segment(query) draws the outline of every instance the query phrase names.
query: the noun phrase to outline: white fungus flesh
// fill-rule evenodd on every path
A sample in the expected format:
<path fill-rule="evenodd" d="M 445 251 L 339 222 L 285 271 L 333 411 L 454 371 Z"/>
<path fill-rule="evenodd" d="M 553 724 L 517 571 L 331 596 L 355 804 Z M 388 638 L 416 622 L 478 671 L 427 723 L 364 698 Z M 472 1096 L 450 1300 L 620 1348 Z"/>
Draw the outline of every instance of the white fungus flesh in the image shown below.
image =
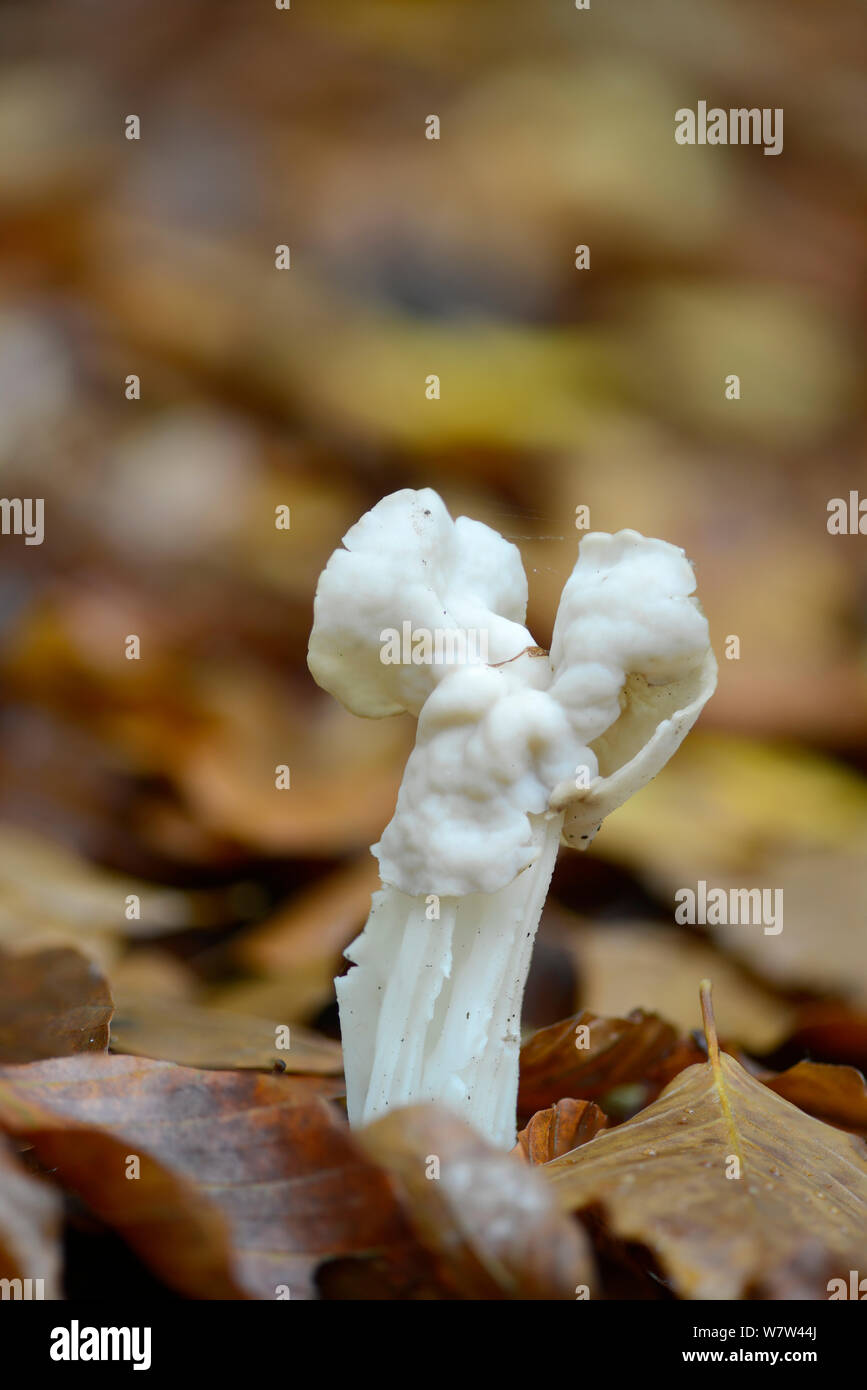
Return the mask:
<path fill-rule="evenodd" d="M 717 672 L 691 566 L 680 548 L 630 532 L 587 534 L 561 598 L 550 654 L 538 649 L 524 626 L 527 586 L 517 549 L 489 528 L 463 517 L 453 522 L 436 492 L 403 490 L 383 499 L 351 529 L 319 580 L 308 660 L 315 680 L 357 714 L 376 716 L 405 711 L 418 715 L 417 740 L 403 776 L 394 815 L 375 846 L 382 882 L 364 930 L 346 952 L 354 967 L 337 981 L 350 1122 L 358 1125 L 397 1105 L 437 1099 L 459 1113 L 497 1145 L 514 1143 L 521 1005 L 534 941 L 560 840 L 586 848 L 605 816 L 659 771 L 691 727 L 715 687 Z M 386 633 L 420 637 L 398 662 L 386 654 Z M 431 636 L 443 628 L 456 639 L 437 650 Z"/>

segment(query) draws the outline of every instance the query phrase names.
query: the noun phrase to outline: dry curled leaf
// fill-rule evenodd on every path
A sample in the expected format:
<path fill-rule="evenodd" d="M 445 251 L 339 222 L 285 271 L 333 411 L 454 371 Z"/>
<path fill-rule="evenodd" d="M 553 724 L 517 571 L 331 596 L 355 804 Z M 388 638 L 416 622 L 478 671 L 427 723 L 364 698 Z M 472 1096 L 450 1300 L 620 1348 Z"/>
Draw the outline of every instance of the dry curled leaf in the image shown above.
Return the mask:
<path fill-rule="evenodd" d="M 335 1089 L 328 1079 L 201 1071 L 133 1057 L 81 1057 L 0 1069 L 0 1128 L 29 1141 L 41 1163 L 123 1238 L 164 1282 L 181 1293 L 198 1298 L 279 1297 L 281 1286 L 297 1299 L 312 1296 L 316 1268 L 326 1258 L 362 1250 L 403 1251 L 410 1237 L 386 1179 L 358 1153 L 340 1116 L 322 1099 Z M 140 1177 L 128 1178 L 130 1158 L 140 1159 Z"/>
<path fill-rule="evenodd" d="M 76 950 L 59 946 L 25 954 L 12 954 L 0 949 L 0 1063 L 19 1063 L 89 1051 L 107 1050 L 113 1003 L 108 984 L 96 964 Z"/>
<path fill-rule="evenodd" d="M 289 1026 L 211 1010 L 200 1006 L 177 1002 L 163 1003 L 151 997 L 125 997 L 119 1004 L 111 1026 L 111 1051 L 174 1062 L 190 1067 L 224 1070 L 239 1069 L 342 1076 L 342 1054 L 339 1044 L 296 1025 Z"/>
<path fill-rule="evenodd" d="M 541 1182 L 523 1165 L 489 1146 L 465 1122 L 439 1106 L 421 1105 L 391 1111 L 357 1133 L 358 1142 L 367 1155 L 393 1177 L 404 1196 L 408 1217 L 422 1245 L 431 1253 L 443 1279 L 462 1297 L 477 1299 L 574 1299 L 577 1285 L 594 1285 L 592 1259 L 580 1228 L 561 1216 Z"/>
<path fill-rule="evenodd" d="M 763 1079 L 768 1087 L 799 1108 L 831 1125 L 867 1138 L 867 1083 L 863 1074 L 854 1067 L 806 1061 L 802 1061 L 782 1073 Z"/>
<path fill-rule="evenodd" d="M 592 1102 L 579 1100 L 562 1099 L 553 1106 L 537 1112 L 517 1137 L 518 1142 L 514 1152 L 522 1154 L 533 1165 L 546 1163 L 584 1144 L 608 1126 L 608 1119 L 604 1112 Z"/>
<path fill-rule="evenodd" d="M 599 1211 L 608 1232 L 617 1239 L 649 1247 L 675 1293 L 688 1299 L 738 1299 L 757 1289 L 788 1288 L 792 1297 L 825 1297 L 828 1267 L 848 1271 L 863 1245 L 867 1213 L 867 1149 L 861 1140 L 808 1116 L 749 1075 L 732 1057 L 718 1051 L 715 1035 L 709 1030 L 710 1061 L 687 1068 L 669 1084 L 655 1103 L 630 1120 L 542 1168 L 565 1211 Z"/>
<path fill-rule="evenodd" d="M 617 1086 L 651 1080 L 661 1086 L 680 1070 L 703 1055 L 697 1044 L 682 1038 L 678 1030 L 656 1014 L 637 1009 L 624 1018 L 604 1018 L 586 1011 L 535 1032 L 521 1049 L 518 1112 L 526 1117 L 555 1104 L 561 1097 L 596 1099 Z"/>
<path fill-rule="evenodd" d="M 867 1072 L 867 1012 L 834 1001 L 808 1004 L 800 1008 L 789 1044 L 796 1054 L 818 1057 L 827 1062 L 850 1063 Z"/>

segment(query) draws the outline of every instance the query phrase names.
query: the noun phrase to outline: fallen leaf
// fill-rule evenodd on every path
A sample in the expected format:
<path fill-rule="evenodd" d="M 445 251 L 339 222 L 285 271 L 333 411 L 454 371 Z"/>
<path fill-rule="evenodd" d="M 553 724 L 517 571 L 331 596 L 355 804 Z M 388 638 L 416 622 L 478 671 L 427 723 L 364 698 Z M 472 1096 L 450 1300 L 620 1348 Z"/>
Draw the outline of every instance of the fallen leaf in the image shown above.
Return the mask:
<path fill-rule="evenodd" d="M 291 972 L 307 965 L 312 956 L 322 961 L 322 970 L 330 988 L 333 975 L 339 967 L 342 950 L 362 928 L 369 912 L 371 896 L 380 886 L 377 864 L 372 855 L 367 854 L 343 867 L 294 897 L 287 906 L 261 924 L 243 933 L 237 941 L 237 958 L 244 967 L 271 975 Z"/>
<path fill-rule="evenodd" d="M 45 945 L 75 945 L 95 956 L 105 966 L 117 958 L 120 937 L 148 938 L 185 928 L 210 926 L 221 917 L 211 894 L 182 892 L 103 870 L 58 843 L 27 830 L 0 823 L 0 940 L 8 951 Z M 129 897 L 136 897 L 141 917 L 126 917 Z"/>
<path fill-rule="evenodd" d="M 795 1050 L 795 1055 L 802 1053 L 828 1061 L 853 1064 L 867 1071 L 867 1012 L 851 1008 L 838 1002 L 830 1003 L 816 1003 L 805 1005 L 799 1010 L 793 1032 L 787 1044 Z"/>
<path fill-rule="evenodd" d="M 0 1143 L 0 1278 L 42 1280 L 42 1290 L 32 1296 L 53 1299 L 60 1298 L 62 1202 L 58 1193 L 47 1183 L 28 1174 L 13 1155 L 4 1138 Z"/>
<path fill-rule="evenodd" d="M 76 950 L 58 946 L 26 954 L 12 954 L 0 948 L 0 1063 L 20 1063 L 90 1051 L 107 1050 L 113 1003 L 107 982 L 96 964 Z"/>
<path fill-rule="evenodd" d="M 701 730 L 693 732 L 665 771 L 607 820 L 594 845 L 594 851 L 635 867 L 660 895 L 672 900 L 677 887 L 695 885 L 696 865 L 702 865 L 701 876 L 711 885 L 717 877 L 738 878 L 746 873 L 762 874 L 765 857 L 784 844 L 796 855 L 821 850 L 863 852 L 867 830 L 867 793 L 863 778 L 850 768 L 800 748 L 795 751 L 735 735 Z"/>
<path fill-rule="evenodd" d="M 296 1025 L 291 1026 L 217 1012 L 204 1007 L 178 1002 L 162 1003 L 152 997 L 126 998 L 119 1001 L 111 1026 L 111 1051 L 174 1062 L 190 1067 L 222 1070 L 243 1069 L 343 1076 L 342 1052 L 339 1044 Z M 288 1036 L 288 1047 L 277 1045 L 283 1036 Z"/>
<path fill-rule="evenodd" d="M 686 1033 L 702 1024 L 695 982 L 709 975 L 714 978 L 714 995 L 722 1034 L 746 1049 L 760 1054 L 774 1050 L 790 1033 L 795 1010 L 773 992 L 751 978 L 748 972 L 735 962 L 726 959 L 716 947 L 683 928 L 661 926 L 653 922 L 607 922 L 596 925 L 580 921 L 557 938 L 569 947 L 579 971 L 578 1004 L 600 1015 L 620 1016 L 637 1006 L 658 1012 Z"/>
<path fill-rule="evenodd" d="M 512 1156 L 492 1148 L 463 1121 L 439 1106 L 421 1105 L 393 1110 L 357 1132 L 357 1141 L 369 1158 L 393 1177 L 404 1197 L 408 1217 L 422 1245 L 431 1253 L 443 1278 L 465 1299 L 575 1299 L 577 1285 L 594 1285 L 593 1263 L 579 1226 L 562 1217 L 543 1185 L 525 1165 L 515 1163 Z"/>
<path fill-rule="evenodd" d="M 804 1060 L 778 1075 L 762 1079 L 768 1087 L 794 1105 L 828 1124 L 867 1138 L 867 1083 L 863 1074 L 855 1068 Z"/>
<path fill-rule="evenodd" d="M 200 823 L 213 832 L 271 855 L 310 854 L 319 857 L 370 843 L 390 817 L 403 764 L 407 755 L 408 722 L 400 719 L 371 721 L 359 739 L 356 719 L 333 701 L 310 700 L 253 672 L 221 669 L 202 682 L 202 700 L 209 717 L 206 729 L 177 743 L 173 775 Z M 289 766 L 291 786 L 279 790 L 274 780 L 278 766 Z"/>
<path fill-rule="evenodd" d="M 525 1128 L 518 1133 L 515 1153 L 522 1153 L 532 1165 L 539 1165 L 561 1156 L 587 1142 L 608 1126 L 608 1118 L 601 1109 L 592 1102 L 580 1100 L 562 1099 L 552 1107 L 536 1112 Z"/>
<path fill-rule="evenodd" d="M 865 871 L 867 836 L 856 849 L 834 850 L 803 847 L 767 856 L 760 880 L 743 878 L 735 886 L 725 879 L 715 880 L 713 886 L 754 888 L 760 886 L 769 891 L 769 905 L 775 905 L 779 930 L 767 933 L 760 927 L 725 925 L 712 927 L 715 942 L 777 988 L 807 990 L 814 994 L 838 994 L 854 1007 L 867 1007 L 867 952 L 864 948 L 864 924 L 867 919 L 867 875 Z"/>
<path fill-rule="evenodd" d="M 167 1285 L 188 1296 L 202 1298 L 277 1297 L 282 1285 L 299 1299 L 313 1296 L 316 1267 L 327 1257 L 374 1250 L 385 1260 L 404 1251 L 410 1237 L 387 1180 L 355 1149 L 345 1123 L 323 1099 L 337 1088 L 328 1078 L 263 1076 L 251 1073 L 202 1071 L 137 1058 L 82 1056 L 0 1069 L 0 1128 L 29 1141 L 41 1163 L 123 1238 Z M 140 1177 L 128 1179 L 131 1157 L 140 1158 Z"/>
<path fill-rule="evenodd" d="M 657 1015 L 636 1008 L 627 1016 L 605 1018 L 586 1011 L 535 1032 L 521 1049 L 518 1107 L 520 1115 L 530 1116 L 553 1105 L 564 1096 L 574 1099 L 597 1099 L 614 1088 L 636 1082 L 653 1081 L 658 1087 L 703 1055 L 697 1044 L 682 1037 L 678 1029 Z"/>
<path fill-rule="evenodd" d="M 863 1247 L 867 1208 L 867 1149 L 861 1140 L 808 1116 L 749 1075 L 732 1057 L 719 1052 L 712 1024 L 708 1024 L 709 1061 L 689 1067 L 670 1083 L 655 1103 L 617 1128 L 541 1168 L 566 1211 L 600 1210 L 606 1230 L 620 1240 L 649 1247 L 675 1294 L 688 1299 L 738 1299 L 756 1288 L 776 1288 L 799 1268 L 798 1297 L 826 1297 L 821 1276 L 835 1259 L 846 1272 Z"/>
<path fill-rule="evenodd" d="M 361 930 L 369 913 L 372 893 L 380 886 L 376 861 L 368 852 L 361 858 L 329 874 L 309 888 L 297 894 L 271 918 L 239 935 L 235 944 L 236 957 L 243 969 L 262 973 L 266 978 L 229 985 L 217 994 L 214 1002 L 230 1011 L 268 1012 L 271 1000 L 279 1004 L 278 1013 L 290 1020 L 310 1018 L 334 998 L 334 978 L 342 968 L 341 952 Z"/>
<path fill-rule="evenodd" d="M 164 1002 L 193 1003 L 200 995 L 200 982 L 188 964 L 166 949 L 156 946 L 131 949 L 109 970 L 109 980 L 115 1000 L 153 998 Z"/>
<path fill-rule="evenodd" d="M 845 414 L 855 386 L 839 324 L 829 310 L 766 280 L 746 284 L 735 275 L 723 286 L 679 275 L 630 292 L 623 368 L 636 374 L 636 385 L 651 409 L 667 398 L 671 414 L 689 430 L 702 430 L 734 441 L 780 448 L 819 440 L 839 415 Z M 727 399 L 713 388 L 735 350 L 747 377 L 760 372 L 762 361 L 775 361 L 774 380 L 765 379 L 765 390 L 735 419 L 724 409 Z M 639 363 L 647 363 L 647 371 L 640 372 Z"/>
<path fill-rule="evenodd" d="M 213 1012 L 232 1016 L 243 1015 L 252 1018 L 270 1020 L 276 1017 L 291 1023 L 312 1019 L 327 1003 L 334 1003 L 333 977 L 329 974 L 326 988 L 321 962 L 314 960 L 285 975 L 233 981 L 209 991 L 207 998 L 208 1006 Z"/>

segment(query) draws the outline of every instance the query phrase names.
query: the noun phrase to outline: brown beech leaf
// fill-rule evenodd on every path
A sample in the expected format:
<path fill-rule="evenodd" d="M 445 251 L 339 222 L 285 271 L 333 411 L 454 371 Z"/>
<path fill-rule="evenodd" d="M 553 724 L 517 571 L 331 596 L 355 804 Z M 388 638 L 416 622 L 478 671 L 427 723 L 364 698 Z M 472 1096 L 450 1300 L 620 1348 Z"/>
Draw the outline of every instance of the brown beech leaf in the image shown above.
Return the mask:
<path fill-rule="evenodd" d="M 118 1003 L 125 1000 L 156 999 L 162 1002 L 193 1003 L 201 996 L 201 986 L 199 980 L 189 965 L 165 948 L 157 946 L 147 946 L 127 952 L 109 971 L 109 981 L 115 1001 L 115 1019 L 118 1012 Z"/>
<path fill-rule="evenodd" d="M 264 1076 L 253 1073 L 201 1071 L 138 1058 L 82 1056 L 0 1069 L 0 1128 L 30 1141 L 38 1158 L 61 1184 L 78 1194 L 101 1220 L 116 1230 L 164 1282 L 185 1295 L 202 1298 L 277 1297 L 282 1286 L 295 1298 L 311 1297 L 316 1267 L 326 1258 L 374 1249 L 387 1261 L 391 1251 L 404 1255 L 411 1238 L 388 1182 L 354 1147 L 344 1120 L 323 1100 L 337 1085 L 328 1078 Z M 140 1177 L 128 1178 L 132 1156 L 140 1159 Z"/>
<path fill-rule="evenodd" d="M 342 1053 L 339 1044 L 296 1025 L 290 1026 L 215 1011 L 196 1005 L 173 1002 L 164 1004 L 153 997 L 121 999 L 111 1025 L 111 1051 L 180 1063 L 186 1066 L 221 1070 L 246 1069 L 304 1074 L 342 1075 Z M 288 1033 L 289 1047 L 277 1046 Z"/>
<path fill-rule="evenodd" d="M 205 927 L 225 919 L 227 910 L 216 894 L 184 892 L 99 868 L 65 846 L 36 833 L 2 822 L 0 826 L 0 939 L 13 949 L 23 937 L 37 945 L 61 945 L 82 943 L 95 948 L 118 937 L 146 939 L 177 930 Z M 130 918 L 125 914 L 125 899 L 132 894 L 140 900 L 141 918 Z"/>
<path fill-rule="evenodd" d="M 308 1020 L 326 1005 L 334 1002 L 334 972 L 328 976 L 327 988 L 321 962 L 313 960 L 289 974 L 251 979 L 232 980 L 208 991 L 207 1002 L 209 1009 L 216 1013 L 271 1020 L 275 1018 L 284 1019 L 291 1024 Z"/>
<path fill-rule="evenodd" d="M 796 903 L 790 902 L 789 883 L 770 875 L 768 861 L 780 846 L 790 846 L 796 857 L 806 859 L 805 876 L 810 876 L 810 861 L 829 852 L 863 852 L 867 822 L 867 786 L 856 771 L 825 757 L 809 754 L 804 746 L 795 749 L 726 732 L 697 730 L 669 766 L 665 778 L 657 778 L 608 820 L 598 839 L 599 852 L 644 870 L 658 893 L 669 901 L 677 887 L 689 885 L 699 863 L 709 886 L 729 879 L 747 887 L 744 875 L 758 870 L 765 885 L 785 886 L 785 929 L 780 935 L 763 938 L 773 944 L 766 957 L 776 977 L 773 956 L 790 931 L 789 907 L 794 917 Z M 798 667 L 798 680 L 811 681 L 815 655 Z M 778 564 L 790 564 L 791 541 L 773 557 L 774 573 Z M 740 933 L 746 946 L 754 939 L 761 949 L 761 934 Z M 841 934 L 831 918 L 827 927 L 837 940 Z M 750 600 L 755 601 L 755 585 L 746 589 Z M 723 559 L 731 575 L 731 551 Z M 827 627 L 827 616 L 813 630 Z M 726 585 L 726 600 L 731 597 L 731 585 Z M 834 905 L 847 906 L 841 896 Z"/>
<path fill-rule="evenodd" d="M 594 1277 L 591 1257 L 582 1230 L 559 1212 L 542 1182 L 524 1165 L 515 1163 L 511 1155 L 493 1149 L 464 1122 L 439 1106 L 419 1105 L 391 1111 L 358 1132 L 357 1141 L 368 1156 L 394 1178 L 405 1199 L 407 1214 L 421 1244 L 430 1252 L 442 1278 L 461 1297 L 473 1299 L 575 1299 L 579 1284 L 592 1288 Z"/>
<path fill-rule="evenodd" d="M 825 1061 L 849 1063 L 867 1072 L 867 1011 L 852 1008 L 838 1001 L 805 1003 L 799 1010 L 792 1035 L 787 1044 L 797 1052 L 819 1057 Z"/>
<path fill-rule="evenodd" d="M 566 1211 L 600 1210 L 608 1232 L 620 1240 L 649 1247 L 677 1295 L 692 1299 L 736 1299 L 757 1290 L 787 1289 L 790 1297 L 825 1297 L 829 1266 L 848 1272 L 862 1247 L 867 1216 L 867 1149 L 861 1140 L 812 1118 L 775 1094 L 718 1048 L 707 994 L 709 1061 L 687 1068 L 668 1085 L 656 1102 L 629 1121 L 541 1168 Z"/>
<path fill-rule="evenodd" d="M 0 1138 L 0 1278 L 42 1280 L 42 1289 L 32 1296 L 54 1299 L 62 1296 L 60 1290 L 62 1203 L 60 1196 L 50 1185 L 29 1175 L 14 1156 L 6 1140 Z"/>
<path fill-rule="evenodd" d="M 605 1018 L 586 1011 L 537 1031 L 521 1048 L 518 1112 L 526 1117 L 555 1104 L 562 1097 L 596 1099 L 617 1086 L 651 1079 L 662 1085 L 678 1071 L 703 1057 L 701 1049 L 691 1039 L 683 1039 L 677 1029 L 658 1015 L 637 1009 L 624 1018 Z"/>
<path fill-rule="evenodd" d="M 303 696 L 255 671 L 221 668 L 218 680 L 202 681 L 202 694 L 209 717 L 207 726 L 194 736 L 181 739 L 172 751 L 173 773 L 198 821 L 212 832 L 271 854 L 325 854 L 366 845 L 392 814 L 396 786 L 407 755 L 408 730 L 400 720 L 372 720 L 363 739 L 358 736 L 356 719 L 332 701 L 310 701 L 307 683 Z M 291 795 L 275 787 L 275 768 L 283 763 L 291 766 Z"/>
<path fill-rule="evenodd" d="M 536 1112 L 524 1129 L 519 1132 L 515 1152 L 524 1155 L 532 1165 L 546 1163 L 587 1142 L 608 1126 L 608 1117 L 594 1102 L 562 1098 L 552 1107 Z"/>
<path fill-rule="evenodd" d="M 863 806 L 861 837 L 843 848 L 828 850 L 798 846 L 768 857 L 761 872 L 764 885 L 774 885 L 785 905 L 784 925 L 778 932 L 768 934 L 731 925 L 713 927 L 713 936 L 723 949 L 740 959 L 777 989 L 807 990 L 816 995 L 839 995 L 855 1008 L 867 1008 L 867 954 L 864 950 L 863 928 L 867 913 L 867 875 L 864 870 L 867 847 L 867 806 Z M 828 883 L 835 885 L 833 911 L 828 912 Z M 815 930 L 817 922 L 822 922 L 822 931 Z M 722 886 L 726 889 L 731 885 L 723 879 Z M 742 877 L 741 883 L 755 885 Z"/>
<path fill-rule="evenodd" d="M 97 965 L 73 948 L 53 947 L 26 954 L 14 954 L 0 949 L 0 1063 L 20 1063 L 90 1051 L 107 1050 L 113 1003 L 108 984 Z"/>
<path fill-rule="evenodd" d="M 322 960 L 329 987 L 340 962 L 342 950 L 362 928 L 369 912 L 371 896 L 380 886 L 377 865 L 372 855 L 366 853 L 362 858 L 352 861 L 293 897 L 288 904 L 262 923 L 245 931 L 237 940 L 237 958 L 245 967 L 272 975 L 296 971 L 312 957 Z"/>
<path fill-rule="evenodd" d="M 867 1083 L 863 1074 L 854 1067 L 806 1061 L 802 1061 L 778 1075 L 762 1078 L 768 1087 L 802 1110 L 832 1126 L 867 1137 Z"/>
<path fill-rule="evenodd" d="M 650 1007 L 686 1033 L 702 1024 L 696 993 L 696 981 L 709 976 L 713 977 L 716 1011 L 722 1035 L 759 1054 L 778 1047 L 791 1030 L 794 1009 L 772 991 L 755 981 L 737 962 L 726 959 L 717 947 L 681 927 L 668 927 L 652 921 L 588 923 L 578 920 L 568 932 L 557 936 L 570 950 L 581 978 L 577 1003 L 601 1016 L 617 1016 L 637 1006 Z M 779 941 L 779 937 L 766 937 L 765 941 Z"/>
<path fill-rule="evenodd" d="M 218 1007 L 256 1013 L 274 1011 L 290 1020 L 310 1018 L 334 997 L 334 976 L 340 972 L 342 950 L 362 928 L 369 912 L 372 893 L 380 886 L 376 862 L 370 853 L 329 874 L 295 896 L 266 921 L 241 933 L 234 944 L 234 954 L 245 972 L 255 972 L 264 978 L 225 985 L 217 995 Z"/>

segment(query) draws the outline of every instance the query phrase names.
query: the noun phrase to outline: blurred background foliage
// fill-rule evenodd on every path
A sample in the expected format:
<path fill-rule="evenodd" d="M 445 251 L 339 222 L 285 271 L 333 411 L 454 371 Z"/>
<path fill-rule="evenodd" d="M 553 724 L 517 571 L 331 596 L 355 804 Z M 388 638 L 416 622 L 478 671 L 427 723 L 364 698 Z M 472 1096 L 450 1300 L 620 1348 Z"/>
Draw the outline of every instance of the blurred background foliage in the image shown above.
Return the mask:
<path fill-rule="evenodd" d="M 863 10 L 857 0 L 792 5 L 789 0 L 616 0 L 578 13 L 567 1 L 295 0 L 289 13 L 265 3 L 8 0 L 0 6 L 0 453 L 4 495 L 45 497 L 45 544 L 0 537 L 0 940 L 16 949 L 46 939 L 79 942 L 105 965 L 118 1000 L 173 1000 L 336 1031 L 331 977 L 365 916 L 376 868 L 366 849 L 386 823 L 414 731 L 408 718 L 361 724 L 315 687 L 304 663 L 316 577 L 347 527 L 386 491 L 425 484 L 518 543 L 530 575 L 530 629 L 545 644 L 576 550 L 575 507 L 589 505 L 593 529 L 635 528 L 682 545 L 693 560 L 718 655 L 738 635 L 740 660 L 721 660 L 720 690 L 663 776 L 608 822 L 587 856 L 563 852 L 531 979 L 526 1019 L 545 1024 L 581 1005 L 612 1013 L 643 1005 L 695 1026 L 699 976 L 713 976 L 722 1035 L 754 1050 L 867 1062 L 867 903 L 865 899 L 867 539 L 827 534 L 827 500 L 867 486 L 862 370 L 867 142 Z M 778 937 L 747 926 L 714 933 L 674 926 L 672 892 L 697 881 L 784 888 L 785 929 Z M 784 153 L 675 145 L 674 111 L 697 103 L 784 107 Z M 142 921 L 124 920 L 123 896 L 141 894 Z M 278 763 L 291 766 L 291 792 L 273 788 Z M 725 400 L 724 377 L 740 374 L 741 401 Z M 427 114 L 440 115 L 441 141 L 423 139 Z M 274 270 L 277 244 L 291 246 L 291 271 Z M 141 141 L 123 138 L 127 114 L 141 116 Z M 127 374 L 141 376 L 142 400 L 124 399 Z M 125 636 L 140 635 L 141 661 L 124 659 Z M 427 374 L 441 376 L 442 400 L 425 400 Z M 291 507 L 291 531 L 275 530 L 274 508 Z M 574 269 L 579 243 L 591 246 L 591 270 Z"/>

